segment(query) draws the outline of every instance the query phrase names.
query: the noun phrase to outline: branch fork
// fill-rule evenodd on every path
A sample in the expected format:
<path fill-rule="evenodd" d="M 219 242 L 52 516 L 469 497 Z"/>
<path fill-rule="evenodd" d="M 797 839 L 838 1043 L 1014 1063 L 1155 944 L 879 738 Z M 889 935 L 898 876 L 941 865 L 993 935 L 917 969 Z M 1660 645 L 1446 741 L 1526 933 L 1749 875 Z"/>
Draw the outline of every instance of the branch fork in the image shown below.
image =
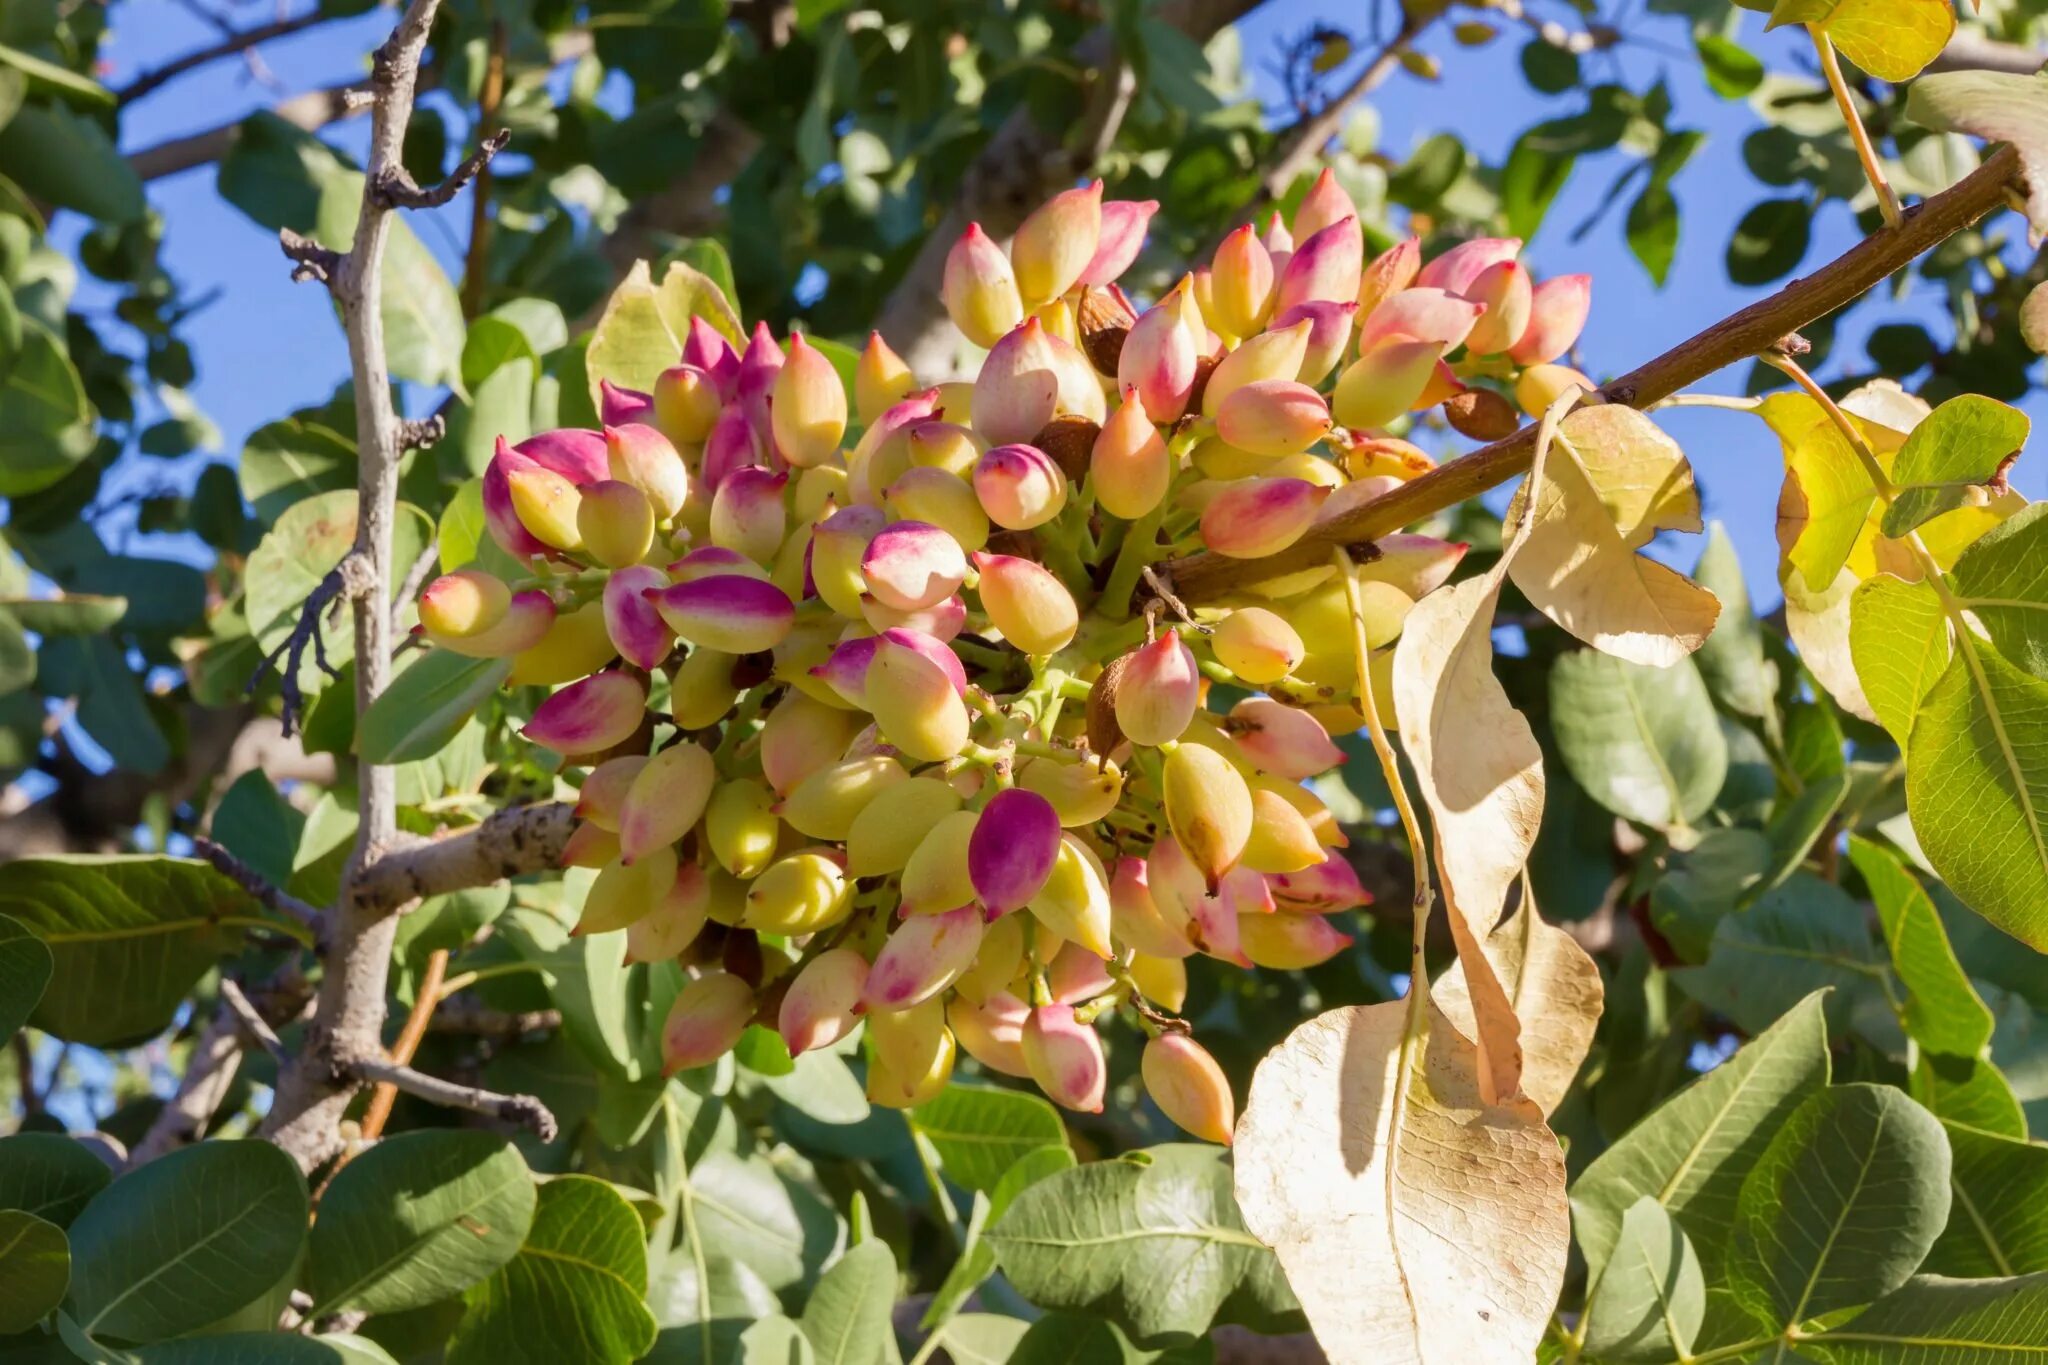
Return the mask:
<path fill-rule="evenodd" d="M 520 1094 L 506 1095 L 433 1077 L 405 1065 L 381 1059 L 367 1059 L 355 1062 L 349 1068 L 355 1079 L 369 1084 L 386 1085 L 435 1105 L 477 1113 L 528 1129 L 544 1142 L 553 1141 L 558 1134 L 558 1123 L 550 1110 L 535 1096 Z"/>
<path fill-rule="evenodd" d="M 373 596 L 376 585 L 374 570 L 362 552 L 351 550 L 316 586 L 302 607 L 299 620 L 285 640 L 263 657 L 244 691 L 251 693 L 267 674 L 275 670 L 280 677 L 282 734 L 291 738 L 305 708 L 298 677 L 309 646 L 317 666 L 331 679 L 340 675 L 327 658 L 321 616 L 337 612 L 344 603 Z M 231 877 L 237 874 L 218 863 Z"/>
<path fill-rule="evenodd" d="M 281 228 L 279 232 L 279 243 L 284 255 L 295 264 L 290 276 L 296 283 L 317 282 L 331 286 L 343 260 L 343 254 L 325 246 L 308 236 L 289 228 Z"/>
<path fill-rule="evenodd" d="M 479 177 L 494 157 L 508 145 L 512 137 L 510 129 L 501 129 L 484 138 L 478 149 L 468 157 L 445 179 L 437 185 L 425 188 L 418 185 L 402 165 L 390 165 L 373 182 L 374 192 L 384 206 L 393 208 L 422 209 L 441 207 L 452 201 L 466 185 Z"/>

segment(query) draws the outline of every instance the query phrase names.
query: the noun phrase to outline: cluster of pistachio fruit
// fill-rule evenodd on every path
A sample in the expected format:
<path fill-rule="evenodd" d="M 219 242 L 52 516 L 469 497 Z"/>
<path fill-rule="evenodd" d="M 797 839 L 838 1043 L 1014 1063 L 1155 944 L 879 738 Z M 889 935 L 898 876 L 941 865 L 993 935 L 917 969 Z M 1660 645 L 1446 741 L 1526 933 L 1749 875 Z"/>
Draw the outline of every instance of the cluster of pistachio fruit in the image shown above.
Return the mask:
<path fill-rule="evenodd" d="M 1331 917 L 1367 902 L 1333 815 L 1306 784 L 1344 759 L 1334 739 L 1366 724 L 1361 696 L 1387 697 L 1392 643 L 1412 602 L 1448 578 L 1466 547 L 1421 535 L 1390 535 L 1346 583 L 1337 564 L 1258 580 L 1224 601 L 1132 607 L 1147 568 L 1195 549 L 1253 561 L 1430 467 L 1429 456 L 1386 430 L 1432 407 L 1468 436 L 1501 436 L 1581 376 L 1559 365 L 1587 314 L 1585 277 L 1532 282 L 1511 239 L 1470 240 L 1425 262 L 1411 238 L 1366 261 L 1356 207 L 1326 172 L 1287 221 L 1239 231 L 1143 311 L 1115 283 L 1138 255 L 1155 204 L 1103 200 L 1100 182 L 1059 194 L 1025 220 L 1006 249 L 972 225 L 949 253 L 942 301 L 962 334 L 987 352 L 975 379 L 925 387 L 876 335 L 845 382 L 822 347 L 759 327 L 742 350 L 701 318 L 649 393 L 603 387 L 603 431 L 557 430 L 498 448 L 482 488 L 489 534 L 527 573 L 514 583 L 472 566 L 433 581 L 419 601 L 421 628 L 438 649 L 513 660 L 510 682 L 552 687 L 523 730 L 579 789 L 565 864 L 595 869 L 577 932 L 624 932 L 632 961 L 679 961 L 687 977 L 663 1030 L 670 1070 L 710 1065 L 758 1023 L 799 1053 L 864 1033 L 870 1098 L 914 1107 L 946 1085 L 960 1052 L 1076 1111 L 1100 1111 L 1108 1078 L 1101 1026 L 1121 1017 L 1143 1035 L 1142 1082 L 1166 1117 L 1198 1137 L 1229 1142 L 1235 1109 L 1228 1081 L 1182 1017 L 1191 954 L 1277 970 L 1319 965 L 1350 944 Z"/>

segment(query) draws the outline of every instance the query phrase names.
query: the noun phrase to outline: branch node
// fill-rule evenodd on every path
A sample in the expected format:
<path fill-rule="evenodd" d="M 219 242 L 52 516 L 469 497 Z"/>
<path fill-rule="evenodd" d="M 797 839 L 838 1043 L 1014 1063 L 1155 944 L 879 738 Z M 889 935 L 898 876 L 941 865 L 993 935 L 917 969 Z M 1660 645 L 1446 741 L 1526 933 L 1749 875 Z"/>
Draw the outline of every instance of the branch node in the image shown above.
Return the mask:
<path fill-rule="evenodd" d="M 219 982 L 219 992 L 222 1002 L 233 1015 L 241 1033 L 261 1046 L 282 1067 L 288 1065 L 290 1056 L 279 1037 L 233 979 L 224 975 Z"/>
<path fill-rule="evenodd" d="M 407 451 L 423 449 L 433 446 L 444 438 L 447 430 L 445 417 L 438 412 L 424 419 L 403 419 L 399 425 L 400 448 Z"/>
<path fill-rule="evenodd" d="M 377 198 L 388 207 L 418 209 L 440 207 L 450 202 L 471 181 L 477 178 L 496 155 L 510 143 L 511 131 L 501 128 L 484 139 L 477 150 L 463 161 L 447 178 L 433 187 L 421 188 L 402 166 L 394 164 L 383 171 L 375 182 Z"/>
<path fill-rule="evenodd" d="M 342 260 L 342 254 L 322 245 L 311 238 L 287 227 L 279 230 L 279 242 L 284 255 L 295 264 L 291 274 L 292 281 L 300 283 L 314 281 L 331 285 Z"/>

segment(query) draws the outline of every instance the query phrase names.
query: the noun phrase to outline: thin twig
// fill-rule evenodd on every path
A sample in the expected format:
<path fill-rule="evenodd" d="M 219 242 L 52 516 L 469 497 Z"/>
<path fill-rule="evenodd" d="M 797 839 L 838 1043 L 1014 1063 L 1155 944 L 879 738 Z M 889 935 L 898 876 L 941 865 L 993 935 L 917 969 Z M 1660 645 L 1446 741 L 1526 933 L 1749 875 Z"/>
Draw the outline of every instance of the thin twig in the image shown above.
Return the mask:
<path fill-rule="evenodd" d="M 1912 260 L 2005 204 L 2007 191 L 2019 180 L 2017 151 L 2005 145 L 1956 185 L 1907 211 L 1902 227 L 1867 238 L 1835 261 L 1717 323 L 1600 389 L 1598 399 L 1641 409 L 1695 383 L 1723 367 L 1755 357 L 1782 336 L 1848 305 Z M 1238 587 L 1325 564 L 1332 546 L 1358 547 L 1473 498 L 1528 470 L 1537 428 L 1532 424 L 1510 437 L 1468 453 L 1312 529 L 1288 549 L 1262 560 L 1239 560 L 1203 552 L 1171 561 L 1161 570 L 1174 591 L 1190 604 L 1212 601 Z"/>
<path fill-rule="evenodd" d="M 1823 72 L 1847 127 L 1866 176 L 1877 196 L 1882 217 L 1886 228 L 1896 228 L 1902 220 L 1902 210 L 1896 193 L 1890 185 L 1868 131 L 1846 85 L 1834 47 L 1824 28 L 1817 24 L 1809 24 L 1807 28 L 1820 61 Z"/>
<path fill-rule="evenodd" d="M 436 444 L 445 437 L 447 428 L 445 415 L 439 411 L 423 419 L 406 419 L 401 422 L 399 435 L 401 448 L 408 451 L 428 448 Z"/>
<path fill-rule="evenodd" d="M 416 990 L 414 1003 L 399 1036 L 391 1047 L 391 1059 L 395 1064 L 408 1065 L 416 1054 L 436 1007 L 445 977 L 449 954 L 446 949 L 438 949 L 430 953 Z M 397 1088 L 392 1082 L 382 1082 L 374 1089 L 360 1126 L 364 1140 L 373 1140 L 381 1135 L 389 1119 L 397 1094 Z"/>
<path fill-rule="evenodd" d="M 212 866 L 253 896 L 266 908 L 299 921 L 313 931 L 317 939 L 325 920 L 320 910 L 278 886 L 223 846 L 208 837 L 196 836 L 193 840 L 195 852 Z"/>
<path fill-rule="evenodd" d="M 438 541 L 430 541 L 423 549 L 410 568 L 391 606 L 393 629 L 397 628 L 399 619 L 405 609 L 419 594 L 428 575 L 439 561 Z"/>
<path fill-rule="evenodd" d="M 289 1064 L 290 1056 L 277 1034 L 246 997 L 237 983 L 231 978 L 223 976 L 219 984 L 219 992 L 222 1002 L 233 1015 L 241 1032 L 248 1038 L 259 1045 L 281 1066 Z"/>
<path fill-rule="evenodd" d="M 1422 16 L 1404 9 L 1404 18 L 1397 32 L 1369 61 L 1349 86 L 1329 99 L 1316 113 L 1307 115 L 1279 135 L 1269 169 L 1263 175 L 1259 194 L 1243 216 L 1248 217 L 1284 196 L 1295 180 L 1318 160 L 1325 145 L 1339 133 L 1350 107 L 1383 84 L 1399 67 L 1402 54 L 1412 42 L 1444 9 L 1426 9 Z"/>
<path fill-rule="evenodd" d="M 331 284 L 335 273 L 342 260 L 342 254 L 290 228 L 279 229 L 279 246 L 287 258 L 295 263 L 291 276 L 294 282 L 315 282 Z"/>
<path fill-rule="evenodd" d="M 116 104 L 124 106 L 151 93 L 185 73 L 224 57 L 242 53 L 264 42 L 299 32 L 335 17 L 323 7 L 317 7 L 309 12 L 237 32 L 213 46 L 195 51 L 142 74 L 116 94 Z"/>
<path fill-rule="evenodd" d="M 430 1032 L 469 1035 L 491 1038 L 513 1038 L 526 1034 L 554 1031 L 562 1026 L 561 1011 L 550 1009 L 513 1012 L 487 1007 L 468 997 L 450 997 L 444 988 L 438 1006 L 429 1021 Z"/>
<path fill-rule="evenodd" d="M 484 138 L 477 151 L 471 154 L 445 179 L 436 186 L 421 188 L 401 164 L 387 167 L 376 183 L 378 196 L 386 206 L 410 209 L 425 209 L 441 207 L 451 202 L 467 184 L 479 177 L 495 155 L 508 145 L 511 137 L 510 131 L 501 129 Z"/>
<path fill-rule="evenodd" d="M 44 1107 L 44 1097 L 38 1087 L 34 1062 L 33 1041 L 27 1029 L 16 1031 L 10 1043 L 16 1060 L 18 1090 L 24 1119 L 42 1114 Z"/>
<path fill-rule="evenodd" d="M 389 1085 L 434 1105 L 470 1111 L 524 1127 L 545 1141 L 553 1141 L 559 1130 L 553 1113 L 535 1096 L 519 1094 L 505 1095 L 429 1076 L 410 1067 L 386 1061 L 366 1060 L 357 1062 L 353 1069 L 360 1080 L 380 1085 Z"/>

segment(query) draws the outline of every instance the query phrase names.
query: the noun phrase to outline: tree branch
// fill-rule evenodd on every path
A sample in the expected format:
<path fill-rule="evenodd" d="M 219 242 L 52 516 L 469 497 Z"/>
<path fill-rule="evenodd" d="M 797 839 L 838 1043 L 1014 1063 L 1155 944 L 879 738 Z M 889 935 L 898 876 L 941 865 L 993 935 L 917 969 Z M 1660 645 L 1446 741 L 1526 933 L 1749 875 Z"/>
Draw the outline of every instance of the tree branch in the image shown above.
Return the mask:
<path fill-rule="evenodd" d="M 939 296 L 946 255 L 970 222 L 979 222 L 992 237 L 1004 240 L 1051 193 L 1094 167 L 1100 149 L 1113 143 L 1129 93 L 1110 29 L 1096 28 L 1076 46 L 1073 56 L 1091 72 L 1086 110 L 1062 128 L 1039 127 L 1026 107 L 1011 114 L 966 169 L 956 201 L 926 238 L 916 257 L 884 302 L 875 325 L 919 377 L 931 382 L 957 368 L 957 345 Z M 1200 43 L 1257 6 L 1260 0 L 1168 0 L 1154 15 Z M 1076 146 L 1066 140 L 1078 129 L 1083 135 Z"/>
<path fill-rule="evenodd" d="M 470 1111 L 527 1128 L 544 1141 L 553 1141 L 559 1130 L 552 1112 L 537 1097 L 521 1094 L 505 1095 L 432 1077 L 407 1066 L 380 1060 L 361 1060 L 352 1067 L 358 1079 L 382 1086 L 387 1085 L 436 1105 Z"/>
<path fill-rule="evenodd" d="M 352 246 L 337 261 L 328 281 L 348 340 L 356 408 L 359 461 L 357 536 L 349 555 L 366 577 L 370 589 L 353 595 L 356 712 L 359 720 L 390 680 L 391 627 L 385 598 L 393 581 L 393 527 L 403 432 L 392 402 L 381 305 L 383 264 L 391 227 L 386 188 L 402 160 L 403 141 L 438 0 L 411 0 L 390 37 L 374 54 L 372 123 L 363 194 Z M 396 841 L 396 770 L 358 759 L 358 829 L 335 914 L 317 1008 L 303 1051 L 283 1073 L 263 1131 L 310 1171 L 340 1148 L 339 1122 L 362 1075 L 360 1064 L 380 1056 L 386 987 L 396 924 L 387 907 L 363 902 L 354 889 Z"/>
<path fill-rule="evenodd" d="M 223 977 L 220 982 L 219 991 L 224 1007 L 234 1019 L 241 1034 L 263 1048 L 281 1068 L 291 1061 L 288 1052 L 272 1027 L 255 1008 L 232 978 Z"/>
<path fill-rule="evenodd" d="M 262 658 L 244 690 L 251 694 L 269 671 L 277 671 L 280 681 L 283 735 L 290 738 L 305 707 L 298 677 L 309 645 L 317 666 L 331 678 L 340 676 L 327 658 L 321 618 L 332 608 L 374 592 L 369 564 L 359 551 L 351 551 L 318 583 L 302 607 L 299 619 L 285 640 Z"/>
<path fill-rule="evenodd" d="M 380 199 L 388 207 L 419 209 L 441 207 L 452 201 L 465 186 L 482 175 L 492 159 L 510 143 L 510 130 L 500 129 L 484 138 L 478 148 L 439 184 L 428 188 L 421 188 L 401 164 L 388 167 L 376 183 Z"/>
<path fill-rule="evenodd" d="M 412 901 L 452 891 L 488 885 L 500 880 L 556 868 L 575 822 L 571 804 L 552 802 L 500 810 L 478 825 L 455 834 L 390 852 L 364 871 L 350 891 L 357 909 L 384 915 Z"/>
<path fill-rule="evenodd" d="M 130 1152 L 130 1169 L 201 1139 L 232 1086 L 240 1066 L 245 1023 L 224 992 L 221 1004 L 193 1044 L 177 1089 Z M 268 1029 L 268 1018 L 260 1012 L 266 1009 L 280 1019 L 297 1018 L 311 997 L 310 988 L 293 963 L 259 991 L 260 1006 L 255 1006 Z"/>
<path fill-rule="evenodd" d="M 290 35 L 330 20 L 334 15 L 318 7 L 306 13 L 237 32 L 211 47 L 199 49 L 142 74 L 116 94 L 117 105 L 124 106 L 148 95 L 178 77 L 221 58 L 239 54 L 270 40 Z"/>
<path fill-rule="evenodd" d="M 2007 145 L 1953 187 L 1908 210 L 1899 227 L 1880 230 L 1825 267 L 1729 317 L 1600 389 L 1599 399 L 1642 409 L 1726 366 L 1753 357 L 1780 338 L 1851 303 L 1889 275 L 1999 207 L 2021 178 L 2017 153 Z M 1189 601 L 1211 601 L 1241 586 L 1323 564 L 1332 546 L 1359 546 L 1470 499 L 1528 470 L 1537 429 L 1532 425 L 1503 440 L 1471 452 L 1313 529 L 1285 551 L 1261 560 L 1235 560 L 1203 551 L 1171 561 L 1163 569 L 1174 592 Z"/>
<path fill-rule="evenodd" d="M 195 852 L 257 899 L 266 908 L 297 920 L 313 931 L 317 938 L 323 928 L 323 916 L 319 910 L 274 884 L 223 846 L 206 837 L 194 837 Z"/>
<path fill-rule="evenodd" d="M 2028 76 L 2040 71 L 2048 60 L 2048 56 L 2038 49 L 1991 39 L 1980 33 L 1958 32 L 1925 70 L 1932 72 L 1981 70 Z"/>
<path fill-rule="evenodd" d="M 1297 178 L 1317 162 L 1325 145 L 1337 135 L 1352 105 L 1379 87 L 1399 68 L 1401 54 L 1418 34 L 1444 10 L 1427 11 L 1419 18 L 1416 12 L 1404 9 L 1402 22 L 1396 34 L 1375 54 L 1349 86 L 1328 100 L 1321 109 L 1283 131 L 1276 142 L 1270 166 L 1262 178 L 1259 195 L 1240 217 L 1249 218 L 1264 206 L 1282 198 Z"/>

